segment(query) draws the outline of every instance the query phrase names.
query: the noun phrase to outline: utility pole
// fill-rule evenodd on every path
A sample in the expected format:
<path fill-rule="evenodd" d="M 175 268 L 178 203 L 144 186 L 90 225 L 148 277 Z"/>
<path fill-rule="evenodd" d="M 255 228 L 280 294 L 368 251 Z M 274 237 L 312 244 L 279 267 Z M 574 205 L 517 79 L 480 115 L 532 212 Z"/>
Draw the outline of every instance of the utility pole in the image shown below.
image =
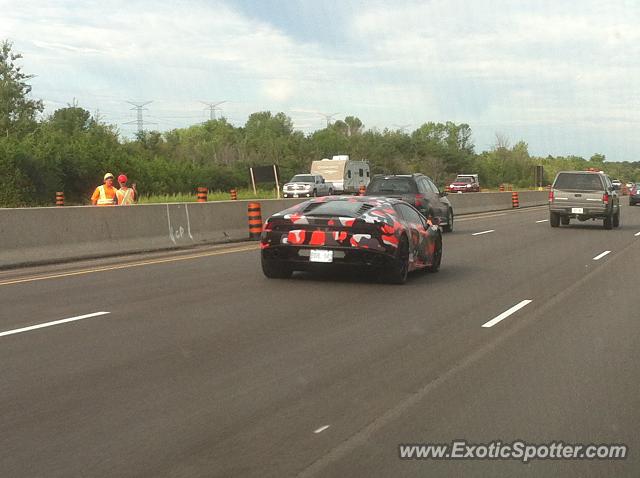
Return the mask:
<path fill-rule="evenodd" d="M 216 118 L 215 111 L 221 109 L 217 107 L 221 104 L 226 103 L 226 99 L 222 101 L 216 102 L 208 102 L 200 101 L 200 102 L 208 107 L 204 108 L 207 110 L 208 109 L 210 113 L 210 120 L 215 120 Z"/>
<path fill-rule="evenodd" d="M 153 101 L 141 102 L 136 102 L 128 101 L 126 102 L 134 106 L 130 110 L 135 110 L 137 114 L 137 119 L 123 124 L 137 124 L 138 133 L 141 134 L 144 132 L 144 126 L 143 111 L 148 111 L 148 109 L 144 107 Z"/>

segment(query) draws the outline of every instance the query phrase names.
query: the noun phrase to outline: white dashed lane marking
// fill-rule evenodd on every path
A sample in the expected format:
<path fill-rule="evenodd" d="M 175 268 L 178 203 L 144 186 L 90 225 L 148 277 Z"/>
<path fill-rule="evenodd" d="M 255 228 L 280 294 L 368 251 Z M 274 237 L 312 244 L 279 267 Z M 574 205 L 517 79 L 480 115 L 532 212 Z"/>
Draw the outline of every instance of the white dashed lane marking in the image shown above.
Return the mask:
<path fill-rule="evenodd" d="M 532 302 L 533 301 L 528 299 L 522 301 L 489 321 L 482 325 L 482 327 L 487 328 L 491 327 L 503 320 Z"/>
<path fill-rule="evenodd" d="M 471 234 L 474 236 L 486 234 L 491 233 L 496 231 L 494 230 L 488 230 L 484 231 L 478 232 Z"/>
<path fill-rule="evenodd" d="M 593 257 L 594 262 L 595 261 L 599 260 L 609 254 L 612 251 L 607 250 L 603 252 L 602 253 L 597 255 L 598 256 Z"/>
<path fill-rule="evenodd" d="M 0 332 L 0 337 L 17 334 L 34 330 L 53 326 L 61 324 L 90 318 L 105 315 L 110 313 L 108 312 L 97 312 L 89 314 L 68 318 L 39 324 L 21 328 Z"/>

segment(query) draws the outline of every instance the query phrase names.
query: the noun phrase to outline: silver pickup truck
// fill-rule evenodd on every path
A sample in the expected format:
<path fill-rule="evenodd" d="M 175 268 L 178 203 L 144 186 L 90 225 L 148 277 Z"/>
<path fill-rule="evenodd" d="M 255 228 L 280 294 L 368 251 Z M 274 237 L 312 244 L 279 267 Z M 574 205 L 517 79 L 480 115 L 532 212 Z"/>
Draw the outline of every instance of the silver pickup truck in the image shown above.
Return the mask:
<path fill-rule="evenodd" d="M 605 229 L 611 229 L 620 225 L 620 213 L 619 196 L 610 179 L 607 175 L 601 172 L 581 171 L 564 171 L 557 174 L 549 194 L 550 227 L 558 227 L 561 223 L 568 226 L 572 218 L 582 221 L 599 219 L 603 219 L 603 225 Z"/>
<path fill-rule="evenodd" d="M 283 186 L 283 197 L 286 198 L 310 197 L 332 195 L 334 191 L 333 184 L 325 181 L 325 180 L 321 175 L 307 174 L 297 174 L 290 181 Z"/>

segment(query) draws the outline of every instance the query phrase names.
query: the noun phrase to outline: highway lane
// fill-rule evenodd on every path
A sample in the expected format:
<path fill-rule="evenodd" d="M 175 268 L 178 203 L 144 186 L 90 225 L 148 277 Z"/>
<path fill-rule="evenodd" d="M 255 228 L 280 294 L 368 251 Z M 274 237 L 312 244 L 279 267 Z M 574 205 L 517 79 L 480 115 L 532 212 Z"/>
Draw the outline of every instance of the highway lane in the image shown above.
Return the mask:
<path fill-rule="evenodd" d="M 485 440 L 543 437 L 547 421 L 527 413 L 534 399 L 521 400 L 531 389 L 521 372 L 526 365 L 518 357 L 542 356 L 548 366 L 557 360 L 590 355 L 596 330 L 605 343 L 637 344 L 637 328 L 630 322 L 632 302 L 620 301 L 618 328 L 596 328 L 596 318 L 576 335 L 585 292 L 609 276 L 612 301 L 627 291 L 619 283 L 637 261 L 640 209 L 625 208 L 621 230 L 603 231 L 599 224 L 550 229 L 544 208 L 482 215 L 457 221 L 455 234 L 445 236 L 445 256 L 440 274 L 415 274 L 405 286 L 395 287 L 356 277 L 298 275 L 289 281 L 268 281 L 260 273 L 255 250 L 0 286 L 0 331 L 103 310 L 109 315 L 0 338 L 5 384 L 0 394 L 2 443 L 0 466 L 13 476 L 73 476 L 289 476 L 301 472 L 323 476 L 346 476 L 362 469 L 379 476 L 425 474 L 432 470 L 443 476 L 486 470 L 512 476 L 515 468 L 494 463 L 404 463 L 397 459 L 397 443 L 411 441 L 444 441 L 453 435 Z M 611 382 L 588 381 L 593 364 L 572 361 L 573 368 L 536 388 L 538 409 L 555 409 L 576 421 L 554 420 L 547 436 L 565 438 L 571 430 L 579 441 L 587 441 L 603 418 L 582 398 L 567 405 L 550 385 L 571 383 L 578 395 L 599 397 L 611 392 Z M 634 444 L 637 403 L 618 377 L 614 395 L 627 420 L 617 422 L 620 437 Z M 483 402 L 486 390 L 474 402 L 476 381 L 504 396 L 503 416 Z M 489 329 L 480 326 L 525 298 L 531 304 Z M 584 475 L 584 464 L 550 464 L 549 473 Z M 628 460 L 615 475 L 638 474 L 637 461 Z M 606 347 L 600 356 L 603 364 L 616 364 L 615 348 Z M 555 309 L 549 303 L 563 305 L 569 318 L 556 323 Z M 514 375 L 513 399 L 506 393 L 505 374 Z M 0 281 L 30 275 L 35 271 L 12 271 Z M 581 375 L 590 386 L 576 387 L 569 374 Z M 568 340 L 572 349 L 563 356 L 557 347 Z M 38 274 L 59 270 L 61 266 L 37 269 Z M 592 258 L 605 250 L 613 252 L 596 262 Z M 632 361 L 625 374 L 639 376 Z M 496 416 L 503 428 L 490 426 Z M 118 261 L 91 262 L 93 267 Z M 549 327 L 535 327 L 543 319 Z M 603 433 L 601 442 L 613 436 Z"/>
<path fill-rule="evenodd" d="M 634 245 L 617 253 L 608 266 L 599 268 L 564 290 L 537 309 L 524 309 L 510 324 L 511 330 L 498 339 L 497 346 L 491 343 L 447 374 L 437 385 L 417 390 L 417 397 L 405 406 L 398 404 L 398 414 L 389 413 L 375 425 L 361 431 L 337 447 L 332 456 L 324 456 L 307 473 L 320 471 L 323 476 L 499 476 L 637 476 L 640 465 L 637 457 L 640 399 L 637 394 L 640 327 L 638 322 L 637 277 L 640 264 L 638 247 Z M 477 444 L 500 439 L 504 444 L 521 438 L 531 443 L 627 443 L 631 449 L 631 458 L 625 461 L 535 461 L 526 465 L 519 462 L 491 461 L 400 461 L 395 443 L 445 443 L 461 438 Z"/>

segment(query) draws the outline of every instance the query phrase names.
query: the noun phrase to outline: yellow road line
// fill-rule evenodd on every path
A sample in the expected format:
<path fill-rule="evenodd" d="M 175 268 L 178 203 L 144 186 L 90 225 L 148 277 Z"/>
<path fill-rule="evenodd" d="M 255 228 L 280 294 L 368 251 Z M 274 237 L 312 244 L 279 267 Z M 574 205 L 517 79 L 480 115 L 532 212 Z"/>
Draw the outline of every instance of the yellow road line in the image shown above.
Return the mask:
<path fill-rule="evenodd" d="M 203 253 L 193 254 L 187 256 L 183 256 L 143 261 L 106 266 L 80 270 L 34 276 L 15 279 L 11 279 L 0 281 L 0 286 L 10 285 L 44 280 L 67 277 L 114 270 L 145 266 L 149 265 L 190 260 L 205 257 L 242 252 L 257 250 L 257 244 L 252 246 L 247 247 L 228 249 Z"/>

